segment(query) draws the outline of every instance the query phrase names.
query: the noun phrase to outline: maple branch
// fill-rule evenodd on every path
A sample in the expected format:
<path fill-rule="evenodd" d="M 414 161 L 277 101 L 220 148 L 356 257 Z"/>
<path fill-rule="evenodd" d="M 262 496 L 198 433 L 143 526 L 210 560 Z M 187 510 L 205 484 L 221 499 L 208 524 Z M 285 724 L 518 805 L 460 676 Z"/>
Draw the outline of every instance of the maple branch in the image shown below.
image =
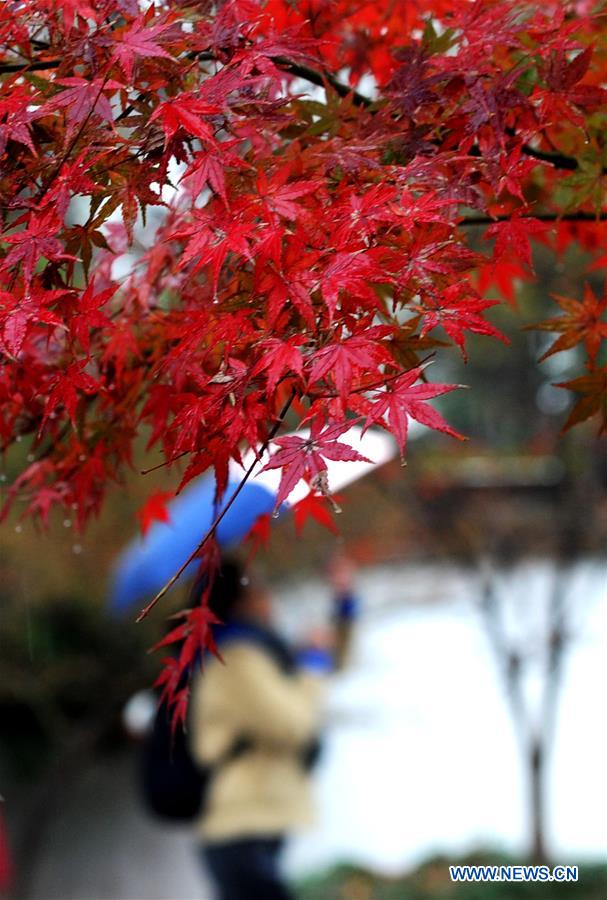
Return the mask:
<path fill-rule="evenodd" d="M 146 475 L 152 472 L 170 465 L 187 455 L 190 451 L 186 450 L 171 458 L 153 466 L 149 468 L 140 470 L 140 475 Z"/>
<path fill-rule="evenodd" d="M 539 221 L 548 222 L 595 222 L 607 220 L 607 211 L 596 214 L 582 211 L 562 214 L 556 213 L 540 213 L 524 216 L 521 218 L 532 218 Z M 484 215 L 480 215 L 464 217 L 458 224 L 461 226 L 476 226 L 489 225 L 501 222 L 508 221 L 512 218 L 512 214 L 505 214 L 496 216 Z"/>
<path fill-rule="evenodd" d="M 340 97 L 352 96 L 354 105 L 362 107 L 370 107 L 374 101 L 343 83 L 329 73 L 323 73 L 305 65 L 297 64 L 285 57 L 272 57 L 273 63 L 294 75 L 322 87 L 326 87 L 327 82 Z M 580 168 L 578 160 L 563 153 L 544 151 L 534 148 L 525 142 L 520 149 L 527 156 L 548 163 L 557 168 L 569 171 L 576 171 Z M 507 129 L 507 133 L 512 137 L 516 136 L 514 129 Z M 602 173 L 607 175 L 607 167 L 603 167 Z"/>
<path fill-rule="evenodd" d="M 106 84 L 109 78 L 109 70 L 104 77 L 98 91 L 95 99 L 65 151 L 55 168 L 41 186 L 41 192 L 38 198 L 38 204 L 45 197 L 54 181 L 69 158 L 74 148 L 83 134 Z"/>
<path fill-rule="evenodd" d="M 409 369 L 403 370 L 387 376 L 382 379 L 367 385 L 362 385 L 356 388 L 352 388 L 350 394 L 359 394 L 378 389 L 410 372 L 412 368 L 419 368 L 426 367 L 433 359 L 436 353 L 432 352 L 422 359 L 414 366 Z M 307 396 L 313 400 L 326 399 L 336 399 L 340 396 L 339 392 L 322 393 L 317 394 L 312 391 L 308 391 Z M 425 381 L 425 374 L 422 370 L 421 377 Z M 465 387 L 463 384 L 458 387 Z"/>
<path fill-rule="evenodd" d="M 310 67 L 300 64 L 281 56 L 269 57 L 277 67 L 295 76 L 324 88 L 329 84 L 341 98 L 351 96 L 355 106 L 369 107 L 374 102 L 368 97 L 361 94 L 354 89 L 342 83 L 334 76 L 327 72 L 323 73 Z M 218 57 L 209 51 L 188 54 L 188 57 L 198 62 L 218 61 Z M 120 121 L 127 117 L 134 109 L 134 104 L 129 104 L 117 117 L 116 121 Z M 146 94 L 141 94 L 136 98 L 136 102 L 143 100 Z"/>
<path fill-rule="evenodd" d="M 259 454 L 250 465 L 228 502 L 218 514 L 197 546 L 176 572 L 155 596 L 145 608 L 141 610 L 135 621 L 139 623 L 145 619 L 161 598 L 165 595 L 181 576 L 186 568 L 199 553 L 208 540 L 213 536 L 218 526 L 244 487 L 258 463 L 260 458 L 264 453 L 282 425 L 295 397 L 295 391 L 293 391 L 281 410 L 268 436 L 262 445 Z"/>
<path fill-rule="evenodd" d="M 18 73 L 22 72 L 48 70 L 54 68 L 58 68 L 62 60 L 58 59 L 54 59 L 52 60 L 41 61 L 28 63 L 7 63 L 0 65 L 0 74 Z"/>
<path fill-rule="evenodd" d="M 323 88 L 330 85 L 341 98 L 351 96 L 355 106 L 368 108 L 374 101 L 341 81 L 329 72 L 322 72 L 311 67 L 297 63 L 283 56 L 270 57 L 275 65 L 293 75 Z M 526 156 L 548 163 L 556 168 L 568 171 L 576 171 L 580 168 L 578 160 L 563 153 L 538 150 L 527 144 L 523 144 L 521 150 Z M 46 70 L 56 68 L 62 63 L 61 59 L 24 63 L 11 63 L 0 65 L 0 74 L 28 71 Z M 218 57 L 210 51 L 188 54 L 198 61 L 216 61 Z M 132 112 L 134 107 L 130 104 L 116 119 L 120 121 Z M 506 129 L 509 136 L 515 137 L 514 129 Z M 607 167 L 602 167 L 602 174 L 607 174 Z M 136 99 L 143 99 L 143 94 Z"/>
<path fill-rule="evenodd" d="M 520 149 L 525 155 L 540 161 L 546 162 L 556 168 L 571 171 L 577 171 L 579 168 L 579 163 L 577 159 L 558 152 L 543 151 L 532 147 L 528 144 L 523 144 Z M 607 171 L 604 167 L 603 172 Z"/>
<path fill-rule="evenodd" d="M 364 95 L 347 85 L 341 82 L 334 76 L 327 72 L 321 72 L 305 65 L 299 64 L 292 61 L 285 57 L 280 56 L 270 57 L 274 63 L 280 68 L 302 79 L 321 87 L 325 87 L 328 83 L 342 99 L 351 95 L 354 105 L 364 107 L 368 107 L 374 103 L 372 99 Z"/>

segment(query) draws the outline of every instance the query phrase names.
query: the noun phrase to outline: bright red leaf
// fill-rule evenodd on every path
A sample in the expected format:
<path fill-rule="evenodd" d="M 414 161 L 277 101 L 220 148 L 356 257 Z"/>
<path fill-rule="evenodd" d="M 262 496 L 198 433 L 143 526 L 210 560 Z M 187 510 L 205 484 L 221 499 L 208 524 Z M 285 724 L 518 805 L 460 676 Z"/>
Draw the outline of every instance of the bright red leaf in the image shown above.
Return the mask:
<path fill-rule="evenodd" d="M 311 491 L 308 495 L 293 506 L 293 511 L 296 533 L 301 535 L 308 519 L 312 518 L 319 524 L 328 530 L 337 535 L 339 532 L 325 498 L 322 494 L 316 494 Z"/>
<path fill-rule="evenodd" d="M 120 36 L 114 45 L 113 57 L 118 61 L 128 80 L 132 79 L 134 67 L 139 59 L 158 58 L 171 59 L 171 55 L 158 44 L 159 39 L 171 26 L 166 22 L 154 25 L 147 25 L 145 16 L 138 16 Z"/>
<path fill-rule="evenodd" d="M 0 6 L 0 437 L 3 452 L 22 439 L 32 440 L 41 456 L 24 463 L 9 491 L 9 503 L 21 496 L 28 514 L 47 521 L 58 506 L 83 525 L 101 509 L 108 490 L 134 464 L 142 433 L 168 464 L 181 460 L 184 482 L 212 469 L 221 494 L 232 461 L 265 442 L 289 401 L 288 427 L 312 425 L 312 437 L 279 438 L 268 466 L 281 470 L 280 503 L 301 477 L 328 496 L 326 460 L 355 458 L 339 437 L 354 415 L 390 430 L 404 452 L 410 418 L 451 435 L 454 431 L 428 402 L 453 387 L 422 383 L 420 363 L 431 352 L 444 361 L 473 333 L 501 339 L 491 319 L 490 283 L 513 303 L 520 279 L 532 279 L 531 240 L 555 242 L 560 253 L 577 246 L 577 258 L 599 266 L 605 253 L 604 116 L 607 76 L 603 20 L 588 2 L 539 4 L 534 0 L 465 3 L 446 0 L 351 2 L 300 4 L 285 0 L 229 0 L 214 4 L 167 0 L 142 6 L 133 0 L 27 0 Z M 603 301 L 587 291 L 582 301 L 557 298 L 564 314 L 540 326 L 558 335 L 553 350 L 576 346 L 580 364 L 568 385 L 579 397 L 568 424 L 605 412 L 607 393 L 602 365 Z M 163 686 L 185 716 L 183 668 L 208 646 L 212 632 L 202 613 L 181 623 L 186 654 L 169 666 Z"/>
<path fill-rule="evenodd" d="M 603 319 L 607 308 L 607 292 L 601 298 L 597 298 L 589 284 L 585 284 L 583 299 L 579 301 L 558 295 L 552 296 L 564 312 L 563 315 L 537 323 L 534 328 L 549 332 L 556 332 L 561 334 L 541 358 L 543 360 L 555 353 L 570 349 L 583 342 L 589 357 L 594 362 L 602 342 L 607 336 L 607 322 Z"/>
<path fill-rule="evenodd" d="M 280 448 L 271 455 L 263 470 L 281 468 L 281 480 L 277 494 L 275 508 L 279 508 L 302 478 L 306 478 L 313 487 L 329 496 L 331 486 L 326 482 L 327 459 L 347 461 L 368 461 L 365 457 L 349 446 L 337 439 L 351 427 L 351 423 L 324 426 L 321 420 L 317 418 L 313 421 L 309 437 L 290 436 L 276 439 L 274 443 Z"/>
<path fill-rule="evenodd" d="M 426 427 L 443 432 L 459 439 L 463 439 L 427 401 L 456 389 L 458 385 L 434 384 L 427 383 L 415 384 L 422 376 L 422 368 L 416 367 L 387 384 L 385 388 L 377 392 L 368 414 L 366 427 L 372 424 L 379 424 L 389 429 L 395 435 L 403 460 L 406 447 L 410 418 L 415 420 Z"/>
<path fill-rule="evenodd" d="M 150 495 L 143 506 L 137 512 L 137 517 L 139 521 L 141 532 L 144 537 L 147 533 L 155 521 L 170 524 L 171 520 L 170 514 L 166 503 L 175 496 L 173 492 L 157 491 Z"/>

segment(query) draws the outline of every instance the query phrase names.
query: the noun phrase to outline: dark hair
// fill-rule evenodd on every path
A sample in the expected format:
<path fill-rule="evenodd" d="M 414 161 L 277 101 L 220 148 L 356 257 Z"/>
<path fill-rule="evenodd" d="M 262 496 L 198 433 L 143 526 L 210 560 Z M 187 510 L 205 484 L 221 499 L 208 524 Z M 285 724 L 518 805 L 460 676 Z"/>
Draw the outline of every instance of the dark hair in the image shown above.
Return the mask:
<path fill-rule="evenodd" d="M 236 559 L 229 558 L 223 559 L 215 575 L 208 601 L 209 608 L 223 623 L 231 620 L 239 604 L 246 592 L 248 581 L 242 564 Z M 192 590 L 191 599 L 195 604 L 199 602 L 207 583 L 207 576 L 203 575 L 195 583 Z"/>

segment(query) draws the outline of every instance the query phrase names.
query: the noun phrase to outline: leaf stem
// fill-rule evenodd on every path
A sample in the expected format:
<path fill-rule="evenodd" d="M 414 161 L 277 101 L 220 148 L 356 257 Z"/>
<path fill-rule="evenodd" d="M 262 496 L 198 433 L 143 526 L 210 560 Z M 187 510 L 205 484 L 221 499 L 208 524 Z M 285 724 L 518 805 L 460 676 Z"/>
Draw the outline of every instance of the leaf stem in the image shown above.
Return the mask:
<path fill-rule="evenodd" d="M 214 534 L 218 526 L 246 484 L 259 461 L 259 457 L 265 452 L 280 428 L 295 397 L 295 392 L 293 391 L 281 410 L 268 436 L 261 447 L 259 454 L 250 465 L 228 502 L 218 514 L 200 542 L 176 572 L 154 597 L 147 606 L 143 608 L 137 617 L 135 622 L 139 623 L 144 620 L 162 597 L 167 593 L 180 577 L 191 562 L 198 555 L 205 544 Z"/>
<path fill-rule="evenodd" d="M 577 222 L 594 222 L 607 220 L 607 212 L 592 213 L 590 212 L 579 211 L 572 213 L 544 213 L 530 214 L 521 218 L 533 218 L 540 221 L 557 223 L 562 221 Z M 457 223 L 461 226 L 474 226 L 489 225 L 501 222 L 508 221 L 512 218 L 511 214 L 494 216 L 486 215 L 479 215 L 464 217 Z"/>

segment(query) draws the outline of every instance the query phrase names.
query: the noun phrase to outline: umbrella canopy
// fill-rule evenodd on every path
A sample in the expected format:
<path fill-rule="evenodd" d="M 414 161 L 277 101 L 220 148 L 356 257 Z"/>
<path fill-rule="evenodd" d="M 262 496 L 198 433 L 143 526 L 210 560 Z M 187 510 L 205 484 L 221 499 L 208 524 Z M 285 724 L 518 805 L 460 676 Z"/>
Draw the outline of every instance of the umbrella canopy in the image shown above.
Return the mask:
<path fill-rule="evenodd" d="M 212 474 L 201 478 L 168 505 L 169 522 L 156 522 L 146 535 L 133 541 L 121 555 L 114 570 L 110 598 L 110 609 L 122 613 L 143 597 L 154 594 L 166 583 L 198 545 L 212 523 L 218 511 L 215 506 L 215 482 Z M 252 475 L 219 524 L 216 535 L 220 547 L 230 547 L 245 537 L 259 516 L 274 510 L 281 472 L 275 469 L 263 472 L 263 460 L 258 466 L 260 471 Z M 393 457 L 396 451 L 394 440 L 383 432 L 369 430 L 363 435 L 361 426 L 354 426 L 339 439 L 354 448 L 372 462 L 327 460 L 329 485 L 332 491 L 338 491 Z M 243 459 L 243 466 L 231 463 L 228 487 L 222 505 L 229 503 L 245 472 L 255 459 L 251 450 Z M 303 478 L 291 493 L 284 507 L 291 507 L 308 494 L 309 488 Z M 193 577 L 199 560 L 193 560 L 185 571 L 183 578 Z M 306 438 L 306 430 L 301 430 L 296 435 Z"/>

